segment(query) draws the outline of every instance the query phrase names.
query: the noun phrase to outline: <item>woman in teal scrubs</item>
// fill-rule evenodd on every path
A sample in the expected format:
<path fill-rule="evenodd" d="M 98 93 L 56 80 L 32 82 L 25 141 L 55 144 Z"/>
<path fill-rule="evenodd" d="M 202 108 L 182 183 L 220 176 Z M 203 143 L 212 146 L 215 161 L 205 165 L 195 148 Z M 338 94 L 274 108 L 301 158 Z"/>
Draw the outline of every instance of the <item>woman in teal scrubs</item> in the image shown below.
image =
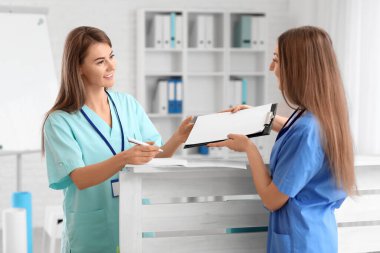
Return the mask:
<path fill-rule="evenodd" d="M 343 202 L 347 194 L 354 194 L 356 189 L 355 184 L 353 148 L 349 125 L 347 105 L 342 82 L 330 37 L 325 31 L 314 27 L 301 27 L 284 32 L 279 38 L 270 67 L 279 81 L 279 87 L 287 104 L 296 109 L 290 118 L 275 116 L 273 129 L 279 132 L 270 157 L 270 172 L 265 166 L 256 146 L 244 135 L 230 134 L 228 140 L 208 146 L 225 146 L 238 152 L 246 152 L 252 172 L 253 181 L 265 207 L 271 211 L 268 231 L 267 252 L 276 253 L 298 252 L 303 253 L 330 253 L 337 252 L 337 229 L 334 212 Z M 231 109 L 232 113 L 249 107 L 242 104 Z"/>
<path fill-rule="evenodd" d="M 192 127 L 191 117 L 185 119 L 167 143 L 163 147 L 161 137 L 141 106 L 132 96 L 108 90 L 114 85 L 115 60 L 111 42 L 105 33 L 97 28 L 89 27 L 78 27 L 70 32 L 66 40 L 62 62 L 61 85 L 59 93 L 54 106 L 48 111 L 43 130 L 44 134 L 43 147 L 45 152 L 48 172 L 49 185 L 52 189 L 63 190 L 64 194 L 64 228 L 62 242 L 62 253 L 113 253 L 118 251 L 119 239 L 119 201 L 113 187 L 118 179 L 118 172 L 127 164 L 145 164 L 155 157 L 170 157 L 186 139 Z M 131 138 L 151 144 L 147 146 L 130 144 L 127 138 Z M 160 145 L 163 152 L 159 152 Z"/>

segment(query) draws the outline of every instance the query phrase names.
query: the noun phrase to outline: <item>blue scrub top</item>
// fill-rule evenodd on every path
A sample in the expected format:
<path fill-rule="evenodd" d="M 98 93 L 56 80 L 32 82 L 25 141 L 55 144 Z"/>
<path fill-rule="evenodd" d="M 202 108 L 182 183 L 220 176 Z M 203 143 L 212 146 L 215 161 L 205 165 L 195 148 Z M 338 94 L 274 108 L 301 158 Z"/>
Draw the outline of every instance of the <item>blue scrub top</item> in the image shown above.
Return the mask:
<path fill-rule="evenodd" d="M 56 111 L 49 116 L 44 127 L 44 133 L 49 185 L 51 189 L 63 189 L 64 199 L 63 207 L 65 216 L 62 243 L 62 253 L 82 253 L 86 252 L 97 253 L 115 253 L 119 244 L 119 199 L 112 197 L 111 180 L 118 178 L 117 174 L 100 184 L 80 191 L 72 181 L 69 175 L 74 169 L 101 162 L 112 157 L 112 152 L 80 112 L 69 113 L 62 111 Z M 114 92 L 109 92 L 117 108 L 123 127 L 125 141 L 125 151 L 134 145 L 127 142 L 128 137 L 146 142 L 151 140 L 159 146 L 163 145 L 161 137 L 141 106 L 132 96 Z M 115 110 L 109 100 L 112 119 L 112 128 L 86 105 L 81 107 L 112 146 L 116 153 L 121 152 L 121 132 Z"/>
<path fill-rule="evenodd" d="M 289 252 L 296 253 L 310 253 L 337 252 L 337 228 L 334 211 L 339 208 L 346 196 L 345 192 L 337 186 L 332 175 L 326 154 L 323 150 L 319 124 L 316 118 L 310 112 L 306 112 L 277 140 L 273 147 L 270 159 L 270 169 L 273 181 L 279 191 L 289 196 L 287 203 L 278 210 L 270 214 L 268 234 L 267 252 L 276 253 L 285 253 Z"/>

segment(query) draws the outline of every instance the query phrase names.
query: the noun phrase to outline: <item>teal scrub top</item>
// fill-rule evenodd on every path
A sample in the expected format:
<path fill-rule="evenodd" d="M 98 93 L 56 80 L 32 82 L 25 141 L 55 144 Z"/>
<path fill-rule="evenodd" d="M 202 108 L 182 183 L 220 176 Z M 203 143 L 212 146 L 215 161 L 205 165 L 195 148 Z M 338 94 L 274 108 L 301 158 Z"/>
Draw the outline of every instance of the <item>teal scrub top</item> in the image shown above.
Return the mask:
<path fill-rule="evenodd" d="M 101 162 L 114 156 L 109 148 L 79 111 L 71 113 L 60 111 L 55 111 L 48 117 L 44 127 L 44 134 L 49 185 L 51 189 L 63 190 L 64 196 L 63 208 L 65 217 L 63 224 L 64 229 L 62 237 L 62 253 L 73 253 L 112 253 L 116 252 L 119 244 L 119 199 L 112 196 L 111 180 L 118 178 L 118 174 L 97 185 L 83 190 L 79 190 L 68 175 L 73 171 L 78 168 Z M 117 108 L 123 128 L 124 133 L 125 151 L 134 145 L 127 142 L 128 137 L 146 142 L 151 140 L 159 146 L 163 145 L 161 137 L 139 103 L 130 95 L 113 92 L 109 92 Z M 86 105 L 81 107 L 112 146 L 116 153 L 121 152 L 121 132 L 115 110 L 109 100 L 112 118 L 112 128 Z"/>
<path fill-rule="evenodd" d="M 268 234 L 267 252 L 274 253 L 318 253 L 327 252 L 332 253 L 337 252 L 337 228 L 334 211 L 342 204 L 346 196 L 345 192 L 337 186 L 331 172 L 327 157 L 322 146 L 319 123 L 312 113 L 308 112 L 296 121 L 276 142 L 272 150 L 270 161 L 270 168 L 273 181 L 279 191 L 289 196 L 287 203 L 278 210 L 270 214 Z"/>

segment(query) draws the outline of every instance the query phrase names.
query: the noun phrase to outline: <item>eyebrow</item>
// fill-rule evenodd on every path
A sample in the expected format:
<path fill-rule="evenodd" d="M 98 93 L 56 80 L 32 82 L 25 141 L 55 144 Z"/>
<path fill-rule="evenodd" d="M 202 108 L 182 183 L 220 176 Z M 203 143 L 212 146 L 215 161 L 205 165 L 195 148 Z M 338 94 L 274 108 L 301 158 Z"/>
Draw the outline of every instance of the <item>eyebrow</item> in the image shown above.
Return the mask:
<path fill-rule="evenodd" d="M 106 58 L 104 57 L 99 57 L 95 59 L 94 60 L 94 61 L 103 60 Z M 111 51 L 110 56 L 113 55 L 113 51 Z"/>

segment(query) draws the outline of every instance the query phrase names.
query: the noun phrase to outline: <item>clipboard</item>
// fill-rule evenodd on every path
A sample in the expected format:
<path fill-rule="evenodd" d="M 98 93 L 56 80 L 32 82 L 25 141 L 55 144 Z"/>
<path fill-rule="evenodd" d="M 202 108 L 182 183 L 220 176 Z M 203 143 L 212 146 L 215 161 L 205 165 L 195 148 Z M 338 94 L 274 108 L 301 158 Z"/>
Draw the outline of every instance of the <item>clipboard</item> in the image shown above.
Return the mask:
<path fill-rule="evenodd" d="M 185 143 L 184 149 L 205 145 L 211 143 L 223 141 L 228 139 L 227 137 L 230 133 L 246 135 L 249 138 L 267 135 L 269 135 L 271 131 L 274 117 L 275 117 L 277 109 L 277 103 L 273 103 L 239 111 L 235 113 L 228 112 L 211 114 L 194 117 L 194 126 L 188 138 Z"/>

